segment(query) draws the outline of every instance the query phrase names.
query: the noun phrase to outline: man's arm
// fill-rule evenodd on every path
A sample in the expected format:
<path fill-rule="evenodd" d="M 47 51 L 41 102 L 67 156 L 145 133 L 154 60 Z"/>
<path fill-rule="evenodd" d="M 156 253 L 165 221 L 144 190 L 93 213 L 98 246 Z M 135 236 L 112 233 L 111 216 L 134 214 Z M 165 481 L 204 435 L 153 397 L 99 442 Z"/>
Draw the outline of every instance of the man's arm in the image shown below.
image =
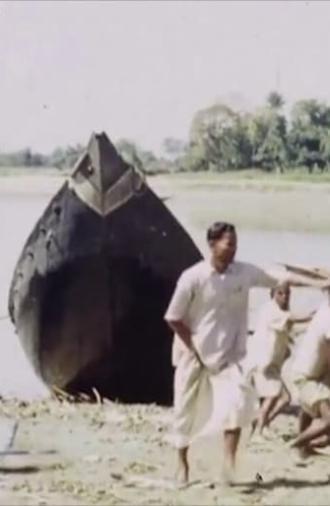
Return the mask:
<path fill-rule="evenodd" d="M 170 327 L 190 350 L 192 346 L 191 337 L 191 331 L 186 323 L 190 306 L 194 296 L 194 282 L 191 276 L 185 271 L 180 277 L 178 281 L 173 295 L 165 315 L 165 319 Z"/>
<path fill-rule="evenodd" d="M 289 272 L 281 272 L 274 270 L 266 270 L 251 264 L 247 264 L 250 282 L 250 287 L 258 287 L 271 288 L 275 286 L 279 283 L 288 282 L 291 286 L 298 287 L 307 287 L 319 289 L 330 289 L 330 279 L 326 280 L 315 279 Z"/>
<path fill-rule="evenodd" d="M 183 322 L 179 320 L 176 321 L 172 320 L 167 320 L 167 322 L 170 327 L 186 346 L 195 356 L 201 365 L 204 366 L 204 365 L 199 355 L 192 342 L 191 336 L 191 332 L 187 325 Z"/>
<path fill-rule="evenodd" d="M 193 278 L 185 273 L 179 278 L 176 288 L 165 315 L 165 319 L 170 327 L 181 340 L 188 349 L 194 354 L 201 364 L 202 363 L 193 345 L 191 330 L 186 322 L 190 306 L 195 295 L 196 285 Z"/>
<path fill-rule="evenodd" d="M 310 314 L 303 317 L 297 316 L 288 311 L 282 311 L 282 314 L 275 317 L 269 323 L 269 327 L 275 330 L 279 331 L 283 331 L 287 328 L 291 329 L 292 326 L 296 324 L 302 324 L 307 323 L 311 321 L 316 311 L 311 312 Z"/>
<path fill-rule="evenodd" d="M 293 315 L 289 318 L 291 319 L 289 320 L 292 325 L 296 324 L 300 324 L 309 323 L 312 319 L 316 312 L 317 311 L 312 311 L 311 314 L 304 317 L 297 317 Z"/>
<path fill-rule="evenodd" d="M 298 287 L 303 287 L 321 289 L 321 290 L 330 288 L 330 280 L 322 280 L 311 278 L 309 279 L 306 277 L 301 276 L 290 273 L 284 279 L 284 281 L 287 281 L 291 286 Z"/>
<path fill-rule="evenodd" d="M 191 332 L 190 330 L 184 322 L 180 320 L 170 320 L 166 319 L 168 324 L 175 334 L 177 334 L 182 341 L 186 346 L 186 347 L 192 351 L 193 351 L 191 336 Z"/>

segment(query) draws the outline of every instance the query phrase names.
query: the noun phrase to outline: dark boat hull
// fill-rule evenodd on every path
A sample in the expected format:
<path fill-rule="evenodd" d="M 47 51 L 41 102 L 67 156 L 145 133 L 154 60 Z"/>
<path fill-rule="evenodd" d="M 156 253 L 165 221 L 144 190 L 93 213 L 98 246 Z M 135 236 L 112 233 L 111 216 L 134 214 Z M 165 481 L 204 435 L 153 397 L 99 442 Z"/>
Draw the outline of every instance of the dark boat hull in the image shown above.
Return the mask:
<path fill-rule="evenodd" d="M 102 216 L 85 203 L 66 182 L 48 207 L 35 227 L 24 248 L 15 271 L 10 294 L 10 311 L 23 347 L 36 372 L 47 385 L 59 387 L 73 393 L 81 391 L 88 392 L 94 387 L 104 396 L 126 402 L 153 402 L 171 404 L 173 371 L 171 364 L 171 334 L 163 318 L 168 303 L 180 272 L 201 258 L 199 251 L 185 231 L 157 196 L 144 183 L 138 193 L 116 209 Z"/>

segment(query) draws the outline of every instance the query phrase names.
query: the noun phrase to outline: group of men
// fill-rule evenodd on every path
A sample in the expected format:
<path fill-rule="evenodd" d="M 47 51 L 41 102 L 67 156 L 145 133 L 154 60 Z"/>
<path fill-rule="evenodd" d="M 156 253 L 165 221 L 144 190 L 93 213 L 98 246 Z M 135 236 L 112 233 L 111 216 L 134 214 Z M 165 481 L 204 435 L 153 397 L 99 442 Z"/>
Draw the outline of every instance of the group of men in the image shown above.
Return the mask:
<path fill-rule="evenodd" d="M 176 368 L 174 386 L 174 418 L 171 440 L 178 452 L 177 480 L 182 483 L 187 483 L 189 479 L 188 451 L 191 444 L 198 437 L 218 432 L 223 434 L 224 457 L 223 462 L 223 473 L 228 483 L 233 481 L 237 453 L 242 429 L 249 426 L 261 433 L 290 400 L 291 395 L 281 376 L 282 366 L 288 355 L 290 332 L 293 325 L 311 320 L 290 368 L 291 383 L 295 389 L 295 394 L 301 407 L 300 432 L 291 445 L 306 454 L 329 443 L 330 433 L 330 305 L 328 296 L 316 313 L 305 318 L 294 318 L 289 309 L 290 286 L 309 286 L 319 288 L 329 294 L 330 281 L 307 280 L 296 274 L 282 274 L 270 273 L 254 265 L 236 261 L 237 237 L 235 227 L 230 223 L 216 222 L 207 231 L 207 240 L 210 250 L 210 258 L 199 262 L 183 272 L 179 279 L 165 316 L 166 320 L 175 333 L 173 349 L 173 363 Z M 260 317 L 255 334 L 248 340 L 248 302 L 249 290 L 254 287 L 263 287 L 271 289 L 271 298 Z M 260 398 L 260 407 L 256 413 L 256 397 Z"/>

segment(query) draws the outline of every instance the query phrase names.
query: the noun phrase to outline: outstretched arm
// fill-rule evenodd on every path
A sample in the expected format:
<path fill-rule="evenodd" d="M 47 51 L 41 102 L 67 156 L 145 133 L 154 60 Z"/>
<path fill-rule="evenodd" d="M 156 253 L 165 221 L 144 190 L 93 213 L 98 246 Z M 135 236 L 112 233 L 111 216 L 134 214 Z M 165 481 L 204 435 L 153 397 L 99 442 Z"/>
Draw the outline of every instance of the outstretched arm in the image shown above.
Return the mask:
<path fill-rule="evenodd" d="M 304 317 L 300 317 L 292 316 L 290 319 L 291 324 L 300 324 L 309 323 L 312 319 L 316 312 L 317 311 L 313 311 L 312 313 Z"/>
<path fill-rule="evenodd" d="M 292 272 L 263 269 L 254 265 L 248 264 L 248 270 L 251 287 L 260 287 L 271 288 L 275 286 L 279 283 L 288 282 L 291 286 L 298 287 L 307 287 L 325 290 L 330 290 L 330 279 L 315 279 L 315 277 L 309 277 L 306 275 L 297 274 Z"/>
<path fill-rule="evenodd" d="M 287 276 L 285 276 L 284 280 L 288 282 L 291 286 L 298 287 L 307 287 L 319 289 L 323 290 L 328 289 L 330 289 L 330 280 L 323 280 L 311 278 L 309 278 L 289 273 L 288 272 Z"/>

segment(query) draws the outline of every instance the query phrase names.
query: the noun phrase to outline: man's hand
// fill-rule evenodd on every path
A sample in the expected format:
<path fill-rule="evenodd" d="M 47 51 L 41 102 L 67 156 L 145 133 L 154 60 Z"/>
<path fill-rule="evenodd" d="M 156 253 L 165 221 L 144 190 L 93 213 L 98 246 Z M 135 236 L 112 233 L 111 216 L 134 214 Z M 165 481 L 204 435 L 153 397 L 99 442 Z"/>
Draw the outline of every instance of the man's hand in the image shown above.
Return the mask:
<path fill-rule="evenodd" d="M 168 324 L 171 328 L 178 336 L 189 350 L 196 358 L 200 364 L 200 365 L 204 367 L 204 365 L 201 359 L 192 342 L 191 333 L 190 329 L 187 326 L 184 322 L 180 321 L 168 321 Z"/>
<path fill-rule="evenodd" d="M 202 361 L 197 351 L 195 350 L 197 349 L 192 348 L 192 350 L 191 350 L 195 357 L 198 361 L 201 366 L 201 367 L 205 367 L 205 366 Z"/>
<path fill-rule="evenodd" d="M 170 327 L 178 337 L 179 337 L 189 350 L 193 351 L 191 336 L 191 332 L 190 330 L 184 322 L 179 320 L 173 321 L 175 320 L 168 320 L 167 322 Z"/>

